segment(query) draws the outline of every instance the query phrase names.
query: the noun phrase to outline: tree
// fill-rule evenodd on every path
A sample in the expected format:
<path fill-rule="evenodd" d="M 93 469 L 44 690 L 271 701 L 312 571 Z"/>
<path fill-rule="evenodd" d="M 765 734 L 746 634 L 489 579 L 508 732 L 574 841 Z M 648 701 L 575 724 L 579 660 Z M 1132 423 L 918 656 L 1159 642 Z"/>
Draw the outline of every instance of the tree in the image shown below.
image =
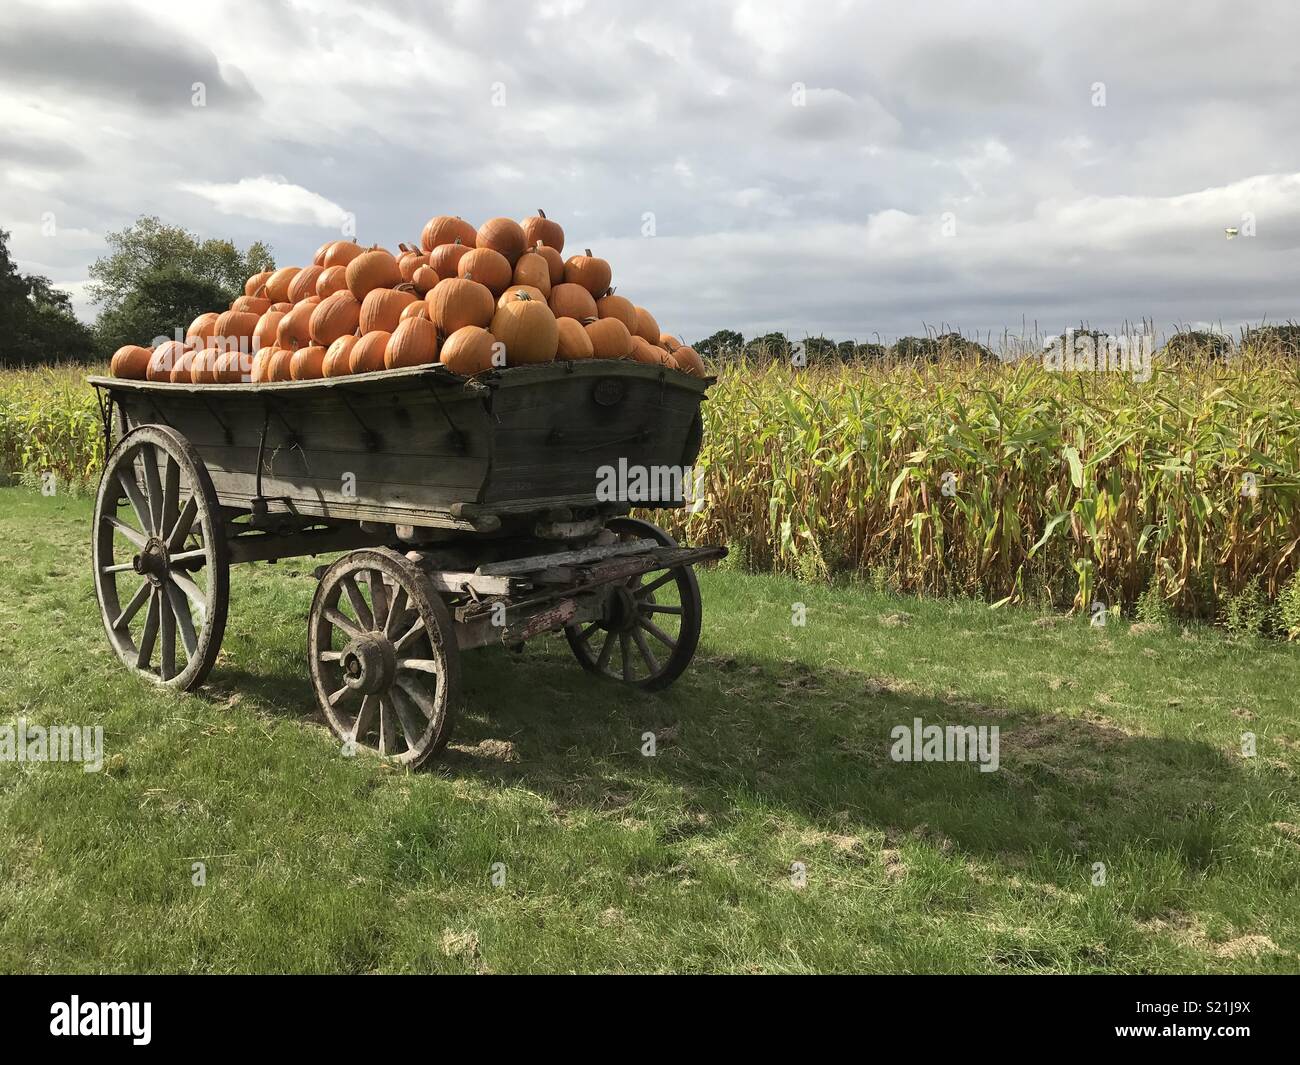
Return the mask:
<path fill-rule="evenodd" d="M 126 344 L 150 344 L 161 335 L 170 338 L 177 328 L 183 329 L 199 314 L 227 306 L 232 300 L 227 290 L 212 281 L 196 277 L 178 266 L 148 270 L 136 280 L 134 287 L 123 299 L 101 312 L 94 328 L 102 351 L 110 352 Z"/>
<path fill-rule="evenodd" d="M 788 360 L 792 351 L 790 342 L 784 334 L 777 332 L 753 338 L 744 345 L 743 351 L 746 357 L 760 361 L 777 359 Z"/>
<path fill-rule="evenodd" d="M 744 338 L 740 333 L 730 330 L 720 330 L 704 340 L 699 341 L 692 345 L 701 356 L 711 360 L 715 360 L 738 354 L 744 346 Z"/>
<path fill-rule="evenodd" d="M 271 251 L 263 242 L 255 242 L 243 253 L 229 240 L 202 239 L 180 227 L 167 225 L 155 216 L 143 216 L 129 227 L 105 236 L 111 253 L 99 259 L 90 268 L 90 292 L 93 300 L 107 311 L 117 310 L 150 277 L 156 278 L 162 272 L 172 270 L 222 291 L 224 298 L 203 309 L 212 310 L 226 305 L 242 292 L 246 277 L 275 267 Z"/>
<path fill-rule="evenodd" d="M 0 365 L 27 365 L 64 359 L 91 360 L 98 356 L 90 330 L 74 316 L 69 295 L 54 287 L 47 277 L 21 274 L 11 259 L 8 247 L 9 233 L 0 229 Z"/>

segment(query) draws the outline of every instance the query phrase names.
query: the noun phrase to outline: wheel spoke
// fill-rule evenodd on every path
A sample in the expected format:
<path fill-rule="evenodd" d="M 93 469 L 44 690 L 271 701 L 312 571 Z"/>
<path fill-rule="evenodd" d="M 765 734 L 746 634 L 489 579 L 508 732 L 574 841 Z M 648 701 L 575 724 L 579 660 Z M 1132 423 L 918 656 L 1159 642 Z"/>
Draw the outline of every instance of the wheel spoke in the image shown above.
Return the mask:
<path fill-rule="evenodd" d="M 407 594 L 405 588 L 399 584 L 396 589 L 389 604 L 389 608 L 385 619 L 383 631 L 385 635 L 392 636 L 397 627 L 397 623 L 405 619 L 406 612 Z"/>
<path fill-rule="evenodd" d="M 427 721 L 422 720 L 418 709 L 402 690 L 395 686 L 389 691 L 388 696 L 395 710 L 398 721 L 408 749 L 413 749 L 418 745 L 427 727 Z"/>
<path fill-rule="evenodd" d="M 346 684 L 344 686 L 333 692 L 328 697 L 329 706 L 335 706 L 351 693 L 355 690 Z"/>
<path fill-rule="evenodd" d="M 592 633 L 600 627 L 600 622 L 593 622 L 584 629 L 580 630 L 579 637 L 584 641 L 589 641 Z"/>
<path fill-rule="evenodd" d="M 103 519 L 106 521 L 136 547 L 144 548 L 147 542 L 147 536 L 138 531 L 116 516 L 105 514 Z"/>
<path fill-rule="evenodd" d="M 167 453 L 164 475 L 164 484 L 162 500 L 161 518 L 159 526 L 160 534 L 172 528 L 178 516 L 180 484 L 180 466 L 171 455 Z"/>
<path fill-rule="evenodd" d="M 659 672 L 659 665 L 640 629 L 635 629 L 632 634 L 634 640 L 640 653 L 652 676 Z"/>
<path fill-rule="evenodd" d="M 668 636 L 663 630 L 643 616 L 638 616 L 638 622 L 639 626 L 652 634 L 657 639 L 672 651 L 676 649 L 677 645 L 677 641 Z"/>
<path fill-rule="evenodd" d="M 318 657 L 321 662 L 337 662 L 341 660 L 342 654 L 337 651 L 328 650 L 320 653 Z"/>
<path fill-rule="evenodd" d="M 139 456 L 142 462 L 148 496 L 147 500 L 151 519 L 150 530 L 156 534 L 163 529 L 162 521 L 164 498 L 158 470 L 158 451 L 155 445 L 145 444 L 139 450 Z"/>
<path fill-rule="evenodd" d="M 417 671 L 436 675 L 441 672 L 441 665 L 438 661 L 430 659 L 400 658 L 396 661 L 398 669 Z"/>
<path fill-rule="evenodd" d="M 380 719 L 379 742 L 379 751 L 381 755 L 396 753 L 396 743 L 397 723 L 391 700 L 387 698 L 380 697 L 380 704 L 379 715 Z"/>
<path fill-rule="evenodd" d="M 384 583 L 383 574 L 378 570 L 372 569 L 367 572 L 371 599 L 373 623 L 372 628 L 378 627 L 381 632 L 385 631 L 390 608 L 388 591 Z"/>
<path fill-rule="evenodd" d="M 366 602 L 353 575 L 347 574 L 340 581 L 356 614 L 361 631 L 370 631 L 374 629 L 374 619 L 369 607 Z"/>
<path fill-rule="evenodd" d="M 134 564 L 129 563 L 118 563 L 102 567 L 101 572 L 108 574 L 130 571 L 134 570 Z"/>
<path fill-rule="evenodd" d="M 427 719 L 432 720 L 438 712 L 433 693 L 426 688 L 425 683 L 417 678 L 398 676 L 395 681 L 395 685 L 401 689 Z M 432 681 L 436 686 L 436 676 Z"/>
<path fill-rule="evenodd" d="M 168 556 L 170 564 L 175 565 L 196 560 L 207 560 L 207 549 L 200 547 Z"/>
<path fill-rule="evenodd" d="M 622 677 L 624 681 L 629 681 L 633 680 L 632 662 L 630 651 L 630 638 L 628 632 L 623 632 L 619 634 L 620 653 L 622 664 Z"/>
<path fill-rule="evenodd" d="M 661 613 L 680 616 L 682 615 L 682 607 L 679 605 L 661 604 L 648 602 L 641 605 L 639 609 L 642 614 L 646 614 Z"/>
<path fill-rule="evenodd" d="M 160 596 L 157 589 L 150 584 L 151 595 L 145 623 L 137 655 L 137 668 L 143 670 L 148 668 L 151 658 L 159 627 L 160 605 Z"/>
<path fill-rule="evenodd" d="M 329 607 L 324 610 L 324 615 L 335 627 L 340 629 L 351 638 L 355 638 L 361 635 L 361 631 L 354 622 L 335 607 Z"/>
<path fill-rule="evenodd" d="M 376 694 L 371 694 L 365 696 L 353 726 L 351 735 L 354 742 L 359 742 L 369 730 L 379 706 L 380 697 Z M 332 706 L 335 700 L 331 700 Z"/>
<path fill-rule="evenodd" d="M 166 584 L 166 590 L 170 603 L 170 609 L 174 614 L 176 622 L 179 628 L 187 659 L 192 659 L 196 653 L 197 645 L 196 635 L 186 596 L 182 592 L 175 582 L 175 577 Z"/>
<path fill-rule="evenodd" d="M 399 654 L 407 648 L 424 630 L 424 622 L 422 618 L 418 618 L 415 622 L 399 639 L 394 642 L 394 650 Z"/>
<path fill-rule="evenodd" d="M 144 498 L 141 494 L 134 475 L 134 466 L 130 465 L 119 468 L 117 476 L 120 484 L 128 498 L 142 528 L 147 533 L 153 533 L 150 510 Z"/>
<path fill-rule="evenodd" d="M 169 552 L 178 550 L 189 534 L 198 511 L 197 495 L 191 495 L 180 512 L 175 522 L 167 536 L 167 547 Z"/>
<path fill-rule="evenodd" d="M 634 593 L 637 598 L 642 598 L 652 593 L 674 578 L 674 570 L 668 570 L 649 584 L 636 588 Z"/>
<path fill-rule="evenodd" d="M 603 672 L 607 666 L 611 656 L 614 643 L 612 631 L 607 631 L 596 664 L 597 670 Z"/>
<path fill-rule="evenodd" d="M 193 602 L 200 612 L 201 618 L 206 617 L 207 603 L 207 596 L 194 580 L 187 575 L 173 570 L 169 574 L 169 579 Z"/>
<path fill-rule="evenodd" d="M 164 681 L 169 680 L 176 674 L 176 617 L 164 593 L 160 592 L 160 675 Z"/>
<path fill-rule="evenodd" d="M 121 630 L 128 624 L 148 598 L 152 584 L 146 579 L 141 584 L 127 605 L 112 624 L 113 630 Z"/>

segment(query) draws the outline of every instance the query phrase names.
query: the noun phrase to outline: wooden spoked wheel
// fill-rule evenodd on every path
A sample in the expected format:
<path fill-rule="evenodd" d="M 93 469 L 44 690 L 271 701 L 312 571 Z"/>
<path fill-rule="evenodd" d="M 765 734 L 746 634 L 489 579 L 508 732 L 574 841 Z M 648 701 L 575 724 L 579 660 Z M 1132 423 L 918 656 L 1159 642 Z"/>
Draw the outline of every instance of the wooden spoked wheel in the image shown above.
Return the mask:
<path fill-rule="evenodd" d="M 311 607 L 309 641 L 311 675 L 320 706 L 347 751 L 366 749 L 415 768 L 444 746 L 452 730 L 460 692 L 459 650 L 449 611 L 424 574 L 400 553 L 384 548 L 356 550 L 334 562 L 322 576 Z"/>
<path fill-rule="evenodd" d="M 695 653 L 701 629 L 701 596 L 692 565 L 685 565 L 637 576 L 610 587 L 602 620 L 568 626 L 564 633 L 582 668 L 648 690 L 666 689 L 687 668 Z M 677 547 L 676 541 L 656 525 L 632 517 L 611 518 L 606 527 L 623 540 L 654 539 L 663 546 Z"/>
<path fill-rule="evenodd" d="M 126 666 L 153 681 L 183 690 L 192 690 L 204 681 L 220 650 L 228 609 L 229 551 L 216 495 L 206 468 L 188 441 L 170 428 L 150 424 L 128 431 L 108 456 L 94 506 L 93 558 L 96 593 L 109 642 Z"/>

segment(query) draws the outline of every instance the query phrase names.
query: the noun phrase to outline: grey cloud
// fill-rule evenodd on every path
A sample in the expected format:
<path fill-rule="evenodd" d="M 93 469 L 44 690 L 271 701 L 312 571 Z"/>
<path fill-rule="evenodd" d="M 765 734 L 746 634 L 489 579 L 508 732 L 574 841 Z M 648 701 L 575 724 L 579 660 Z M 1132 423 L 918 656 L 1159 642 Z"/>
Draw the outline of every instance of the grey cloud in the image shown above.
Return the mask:
<path fill-rule="evenodd" d="M 199 81 L 206 87 L 207 107 L 243 107 L 258 100 L 256 91 L 239 68 L 218 62 L 216 55 L 196 42 L 182 39 L 125 7 L 90 7 L 66 11 L 10 3 L 0 15 L 0 78 L 25 89 L 40 89 L 76 98 L 101 95 L 148 110 L 191 108 L 192 85 Z"/>

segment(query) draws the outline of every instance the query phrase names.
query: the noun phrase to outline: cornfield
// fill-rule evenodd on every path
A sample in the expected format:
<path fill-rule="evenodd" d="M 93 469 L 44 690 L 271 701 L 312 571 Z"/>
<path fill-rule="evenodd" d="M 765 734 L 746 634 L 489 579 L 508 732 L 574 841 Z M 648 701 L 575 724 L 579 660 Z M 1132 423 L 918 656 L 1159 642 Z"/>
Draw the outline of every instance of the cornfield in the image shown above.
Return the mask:
<path fill-rule="evenodd" d="M 726 542 L 741 565 L 817 579 L 852 574 L 901 593 L 975 596 L 994 602 L 1050 603 L 1086 611 L 1148 609 L 1201 618 L 1255 617 L 1245 628 L 1300 633 L 1300 410 L 1300 364 L 1290 356 L 1248 353 L 1231 361 L 1156 367 L 1142 384 L 1126 373 L 1053 373 L 1035 359 L 1009 364 L 961 358 L 926 364 L 816 365 L 798 369 L 780 361 L 728 365 L 705 403 L 704 506 L 699 512 L 659 512 L 658 519 L 693 542 Z M 103 455 L 102 425 L 95 395 L 83 382 L 85 366 L 0 372 L 0 470 L 31 484 L 47 472 L 75 490 L 93 486 Z"/>

